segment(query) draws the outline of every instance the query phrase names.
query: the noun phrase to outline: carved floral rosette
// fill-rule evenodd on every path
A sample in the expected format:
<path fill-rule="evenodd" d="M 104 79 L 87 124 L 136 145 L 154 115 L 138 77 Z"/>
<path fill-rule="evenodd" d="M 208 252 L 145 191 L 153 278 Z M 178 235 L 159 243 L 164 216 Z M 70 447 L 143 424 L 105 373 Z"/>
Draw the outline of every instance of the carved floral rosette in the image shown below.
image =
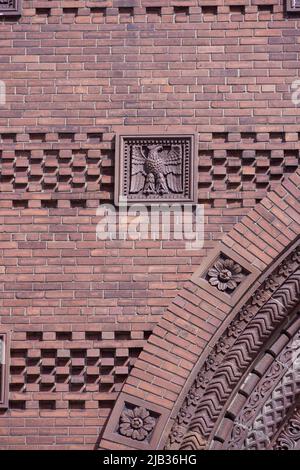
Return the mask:
<path fill-rule="evenodd" d="M 208 271 L 207 275 L 209 283 L 214 286 L 220 291 L 233 292 L 237 287 L 241 283 L 245 277 L 242 267 L 237 263 L 235 263 L 232 259 L 228 258 L 219 258 Z"/>
<path fill-rule="evenodd" d="M 136 407 L 132 409 L 126 407 L 122 413 L 120 418 L 119 429 L 120 434 L 134 440 L 143 441 L 147 439 L 154 428 L 156 422 L 155 418 L 151 416 L 149 411 L 143 407 Z"/>

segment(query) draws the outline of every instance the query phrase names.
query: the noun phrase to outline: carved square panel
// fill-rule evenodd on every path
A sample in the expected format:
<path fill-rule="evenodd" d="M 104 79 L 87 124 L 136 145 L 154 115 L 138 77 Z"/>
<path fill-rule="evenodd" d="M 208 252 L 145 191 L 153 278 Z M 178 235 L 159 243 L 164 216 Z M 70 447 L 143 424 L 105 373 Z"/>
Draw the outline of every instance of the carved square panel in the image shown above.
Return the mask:
<path fill-rule="evenodd" d="M 123 409 L 120 416 L 119 421 L 116 430 L 120 435 L 136 441 L 149 443 L 155 428 L 159 415 L 153 411 L 141 406 L 135 406 L 130 403 L 125 401 Z"/>
<path fill-rule="evenodd" d="M 21 0 L 0 0 L 0 16 L 13 16 L 20 15 L 21 13 Z"/>
<path fill-rule="evenodd" d="M 229 248 L 220 241 L 218 246 L 214 249 L 193 275 L 191 280 L 209 294 L 218 298 L 228 305 L 235 305 L 237 301 L 246 290 L 250 291 L 254 286 L 256 280 L 259 273 L 258 269 L 247 261 L 237 253 Z"/>
<path fill-rule="evenodd" d="M 129 448 L 133 448 L 143 450 L 155 449 L 158 444 L 161 432 L 165 425 L 168 417 L 168 410 L 160 406 L 122 392 L 119 396 L 109 420 L 106 426 L 103 438 L 104 440 L 123 445 Z"/>
<path fill-rule="evenodd" d="M 220 252 L 218 257 L 214 259 L 204 276 L 204 280 L 205 278 L 211 286 L 213 286 L 221 292 L 231 295 L 235 292 L 238 287 L 240 283 L 244 281 L 249 273 L 245 268 L 228 256 Z"/>
<path fill-rule="evenodd" d="M 299 13 L 300 11 L 300 0 L 287 0 L 287 11 L 293 13 Z"/>
<path fill-rule="evenodd" d="M 123 202 L 148 204 L 168 202 L 197 203 L 197 140 L 195 134 L 181 134 L 179 135 L 118 135 L 116 145 L 115 196 L 116 206 Z"/>

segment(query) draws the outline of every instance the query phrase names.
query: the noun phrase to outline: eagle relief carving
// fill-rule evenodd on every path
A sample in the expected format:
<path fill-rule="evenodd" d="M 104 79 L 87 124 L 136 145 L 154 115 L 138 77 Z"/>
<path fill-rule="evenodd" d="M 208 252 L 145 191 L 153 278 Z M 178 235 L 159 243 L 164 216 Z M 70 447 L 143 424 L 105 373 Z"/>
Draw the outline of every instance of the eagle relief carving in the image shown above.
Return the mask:
<path fill-rule="evenodd" d="M 196 135 L 183 135 L 176 136 L 121 136 L 117 137 L 115 202 L 118 204 L 124 201 L 130 203 L 141 203 L 148 204 L 164 202 L 173 202 L 192 203 L 197 201 L 197 186 L 195 165 L 196 161 Z"/>
<path fill-rule="evenodd" d="M 0 0 L 0 16 L 9 16 L 20 15 L 21 11 L 21 0 Z"/>
<path fill-rule="evenodd" d="M 154 194 L 167 194 L 170 192 L 179 193 L 183 191 L 182 178 L 182 154 L 180 146 L 172 146 L 171 150 L 164 150 L 163 145 L 148 145 L 144 153 L 142 146 L 134 145 L 132 149 L 131 180 L 130 193 L 138 193 L 142 190 L 145 195 Z"/>

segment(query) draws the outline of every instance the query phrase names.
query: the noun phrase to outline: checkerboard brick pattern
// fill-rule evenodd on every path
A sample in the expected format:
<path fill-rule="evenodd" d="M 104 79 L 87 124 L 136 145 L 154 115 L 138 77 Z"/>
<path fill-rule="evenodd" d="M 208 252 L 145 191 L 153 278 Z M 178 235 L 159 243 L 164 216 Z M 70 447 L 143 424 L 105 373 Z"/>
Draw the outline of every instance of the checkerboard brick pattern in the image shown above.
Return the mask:
<path fill-rule="evenodd" d="M 89 197 L 99 201 L 112 202 L 114 185 L 114 165 L 115 145 L 113 134 L 99 128 L 97 132 L 80 134 L 75 132 L 47 133 L 32 133 L 22 134 L 3 132 L 0 139 L 0 162 L 1 166 L 0 185 L 2 194 L 8 193 L 10 198 L 21 199 L 26 207 L 33 194 L 42 191 L 43 195 L 40 199 L 53 199 L 53 207 L 58 199 L 76 199 L 76 193 L 81 201 L 77 203 L 85 208 Z M 199 146 L 198 159 L 198 198 L 199 202 L 215 208 L 232 204 L 237 207 L 250 206 L 265 196 L 267 192 L 283 181 L 284 175 L 294 172 L 299 165 L 299 136 L 297 132 L 277 132 L 199 132 L 197 136 Z"/>

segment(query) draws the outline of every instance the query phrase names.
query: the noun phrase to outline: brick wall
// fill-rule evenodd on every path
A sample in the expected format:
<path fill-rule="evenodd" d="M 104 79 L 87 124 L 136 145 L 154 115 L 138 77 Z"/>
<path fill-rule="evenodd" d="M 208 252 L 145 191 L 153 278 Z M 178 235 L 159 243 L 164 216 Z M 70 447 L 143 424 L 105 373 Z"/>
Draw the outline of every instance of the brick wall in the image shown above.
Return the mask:
<path fill-rule="evenodd" d="M 6 85 L 6 105 L 0 105 L 1 204 L 0 209 L 0 322 L 12 328 L 10 398 L 9 410 L 0 410 L 0 448 L 95 448 L 101 430 L 126 377 L 154 326 L 169 303 L 218 240 L 288 174 L 294 172 L 299 162 L 299 110 L 291 101 L 291 84 L 298 77 L 299 19 L 285 16 L 282 0 L 173 0 L 75 1 L 23 1 L 22 17 L 0 17 L 0 78 Z M 97 206 L 113 200 L 114 178 L 114 134 L 121 125 L 142 134 L 146 130 L 199 132 L 199 202 L 205 206 L 205 245 L 201 251 L 189 251 L 179 241 L 102 242 L 96 239 Z"/>
<path fill-rule="evenodd" d="M 275 125 L 296 124 L 298 113 L 290 99 L 290 84 L 298 75 L 298 18 L 286 17 L 282 0 L 123 0 L 98 1 L 96 6 L 88 1 L 55 1 L 45 2 L 24 0 L 22 19 L 1 18 L 1 79 L 7 82 L 7 106 L 1 114 L 0 127 L 17 129 L 27 127 L 92 129 L 96 126 L 131 125 L 181 125 L 212 126 L 216 132 L 224 126 Z"/>

